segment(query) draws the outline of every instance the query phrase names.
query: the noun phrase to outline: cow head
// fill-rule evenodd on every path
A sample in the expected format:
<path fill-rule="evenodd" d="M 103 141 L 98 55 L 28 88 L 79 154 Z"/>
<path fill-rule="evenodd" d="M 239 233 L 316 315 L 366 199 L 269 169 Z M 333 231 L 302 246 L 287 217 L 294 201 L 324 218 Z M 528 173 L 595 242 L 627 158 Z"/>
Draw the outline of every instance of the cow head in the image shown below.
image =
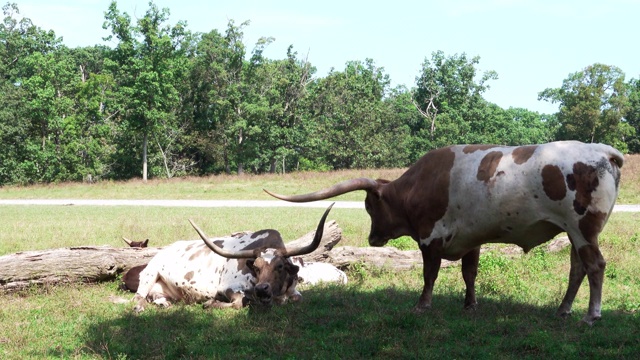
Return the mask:
<path fill-rule="evenodd" d="M 282 304 L 292 295 L 292 300 L 299 300 L 300 295 L 296 291 L 297 280 L 299 267 L 293 264 L 289 257 L 304 255 L 315 251 L 321 242 L 326 218 L 333 205 L 332 203 L 324 213 L 317 227 L 313 242 L 306 246 L 295 248 L 287 248 L 280 239 L 281 245 L 274 247 L 270 246 L 234 251 L 227 250 L 213 243 L 203 231 L 191 220 L 189 221 L 205 243 L 210 249 L 219 255 L 228 258 L 244 260 L 246 265 L 252 272 L 255 277 L 255 284 L 252 292 L 248 294 L 253 302 L 261 305 Z M 280 236 L 275 230 L 264 230 L 255 233 L 251 236 L 260 236 L 259 233 L 271 231 Z"/>
<path fill-rule="evenodd" d="M 135 248 L 146 248 L 148 245 L 149 239 L 145 239 L 144 241 L 132 241 L 124 237 L 122 237 L 123 241 L 130 247 Z"/>
<path fill-rule="evenodd" d="M 402 236 L 407 234 L 411 235 L 411 228 L 403 216 L 394 210 L 399 199 L 393 182 L 381 179 L 357 178 L 358 179 L 347 180 L 328 188 L 307 194 L 289 196 L 277 194 L 264 190 L 268 194 L 279 199 L 292 202 L 307 202 L 327 199 L 353 191 L 362 190 L 366 190 L 365 208 L 371 219 L 371 228 L 368 240 L 371 246 L 382 246 L 386 244 L 388 240 Z"/>

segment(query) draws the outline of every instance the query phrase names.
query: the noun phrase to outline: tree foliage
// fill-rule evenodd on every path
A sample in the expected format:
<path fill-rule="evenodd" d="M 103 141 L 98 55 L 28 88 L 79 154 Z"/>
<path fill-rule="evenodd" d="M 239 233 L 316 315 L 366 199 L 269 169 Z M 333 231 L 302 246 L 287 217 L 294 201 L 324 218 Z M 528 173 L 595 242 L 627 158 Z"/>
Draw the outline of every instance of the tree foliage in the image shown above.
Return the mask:
<path fill-rule="evenodd" d="M 560 104 L 560 110 L 557 116 L 560 126 L 558 133 L 558 139 L 572 139 L 587 142 L 600 142 L 609 143 L 623 150 L 628 149 L 624 139 L 633 133 L 631 126 L 623 120 L 628 107 L 628 97 L 624 80 L 624 74 L 618 67 L 601 64 L 594 64 L 581 71 L 571 74 L 564 80 L 561 88 L 547 88 L 539 94 L 539 98 Z"/>
<path fill-rule="evenodd" d="M 105 22 L 102 28 L 109 29 L 114 33 L 105 40 L 111 40 L 114 35 L 119 40 L 115 48 L 107 53 L 106 66 L 114 75 L 118 88 L 118 99 L 123 111 L 122 118 L 127 129 L 142 135 L 142 179 L 147 180 L 147 157 L 149 138 L 155 141 L 160 151 L 164 154 L 163 148 L 158 135 L 167 129 L 176 129 L 175 110 L 180 100 L 177 83 L 186 71 L 187 60 L 182 40 L 187 35 L 184 22 L 180 22 L 174 26 L 166 25 L 170 12 L 167 8 L 160 10 L 153 2 L 149 2 L 149 8 L 143 17 L 137 20 L 137 24 L 133 25 L 129 15 L 118 10 L 117 3 L 112 1 L 105 15 Z"/>
<path fill-rule="evenodd" d="M 133 19 L 112 1 L 106 9 L 103 28 L 110 31 L 111 46 L 67 48 L 53 31 L 45 31 L 20 15 L 17 4 L 8 3 L 2 7 L 4 17 L 0 25 L 0 185 L 73 181 L 85 181 L 226 173 L 254 173 L 408 166 L 430 149 L 457 143 L 529 144 L 564 139 L 604 142 L 635 152 L 640 152 L 640 81 L 633 79 L 626 84 L 621 69 L 597 63 L 569 76 L 558 89 L 545 89 L 539 98 L 561 104 L 558 114 L 542 114 L 519 108 L 504 109 L 483 99 L 491 81 L 499 79 L 494 71 L 479 72 L 480 58 L 437 51 L 424 60 L 412 88 L 402 85 L 392 88 L 390 76 L 372 59 L 352 60 L 320 77 L 310 59 L 299 55 L 292 45 L 276 60 L 265 56 L 265 51 L 276 39 L 264 36 L 249 48 L 244 41 L 244 31 L 251 23 L 230 20 L 225 29 L 193 34 L 182 21 L 171 24 L 169 9 L 159 9 L 152 1 L 142 18 Z"/>
<path fill-rule="evenodd" d="M 628 135 L 625 140 L 631 153 L 640 153 L 640 79 L 632 79 L 629 83 L 628 93 L 629 103 L 628 111 L 625 116 L 625 121 L 632 129 L 631 134 Z"/>

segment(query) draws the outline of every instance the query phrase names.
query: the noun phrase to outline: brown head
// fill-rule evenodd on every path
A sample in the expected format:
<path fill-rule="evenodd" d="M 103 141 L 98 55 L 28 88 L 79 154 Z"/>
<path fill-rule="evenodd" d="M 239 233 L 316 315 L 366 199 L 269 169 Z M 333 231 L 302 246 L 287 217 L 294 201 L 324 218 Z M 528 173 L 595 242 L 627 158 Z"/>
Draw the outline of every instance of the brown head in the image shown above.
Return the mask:
<path fill-rule="evenodd" d="M 227 250 L 215 244 L 208 237 L 192 220 L 188 220 L 208 247 L 217 254 L 226 258 L 237 259 L 245 264 L 255 278 L 255 283 L 252 294 L 249 294 L 254 302 L 263 305 L 269 305 L 274 302 L 280 304 L 286 302 L 288 297 L 297 294 L 296 287 L 299 267 L 291 262 L 290 257 L 304 255 L 315 251 L 320 244 L 323 234 L 325 220 L 333 204 L 324 213 L 318 225 L 313 241 L 309 245 L 293 248 L 287 248 L 281 238 L 279 233 L 274 230 L 262 230 L 249 235 L 255 240 L 248 246 L 240 250 Z"/>
<path fill-rule="evenodd" d="M 149 239 L 145 239 L 144 241 L 132 241 L 124 237 L 122 237 L 123 241 L 129 245 L 129 247 L 136 248 L 146 248 L 148 245 Z"/>

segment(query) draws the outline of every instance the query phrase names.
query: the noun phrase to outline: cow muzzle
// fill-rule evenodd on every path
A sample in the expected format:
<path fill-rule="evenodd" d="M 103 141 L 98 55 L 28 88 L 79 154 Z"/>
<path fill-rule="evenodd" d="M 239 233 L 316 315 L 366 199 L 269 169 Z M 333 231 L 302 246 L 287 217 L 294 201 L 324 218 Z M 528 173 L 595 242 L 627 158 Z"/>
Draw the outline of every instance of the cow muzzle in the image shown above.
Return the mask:
<path fill-rule="evenodd" d="M 372 236 L 370 235 L 368 239 L 369 244 L 370 246 L 379 247 L 383 246 L 387 243 L 389 239 L 381 238 L 383 237 Z"/>
<path fill-rule="evenodd" d="M 258 304 L 267 306 L 272 304 L 273 300 L 273 295 L 271 287 L 268 283 L 262 283 L 256 285 L 254 289 L 254 298 Z"/>

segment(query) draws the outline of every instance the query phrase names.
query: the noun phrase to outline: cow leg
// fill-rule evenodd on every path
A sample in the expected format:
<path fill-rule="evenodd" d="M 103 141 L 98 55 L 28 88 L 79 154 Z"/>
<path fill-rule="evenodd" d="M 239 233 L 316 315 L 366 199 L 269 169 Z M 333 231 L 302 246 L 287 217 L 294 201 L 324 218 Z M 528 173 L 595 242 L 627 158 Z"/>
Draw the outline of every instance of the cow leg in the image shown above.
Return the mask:
<path fill-rule="evenodd" d="M 586 274 L 586 271 L 574 246 L 571 247 L 571 263 L 568 286 L 566 293 L 561 304 L 556 313 L 558 316 L 565 317 L 571 314 L 572 305 L 576 295 Z"/>
<path fill-rule="evenodd" d="M 206 309 L 212 308 L 219 309 L 224 309 L 229 308 L 240 309 L 248 304 L 245 299 L 244 292 L 240 291 L 235 291 L 231 289 L 227 289 L 224 294 L 224 297 L 229 300 L 229 302 L 221 301 L 219 297 L 214 298 L 207 301 L 202 305 Z"/>
<path fill-rule="evenodd" d="M 588 244 L 576 249 L 575 243 L 572 247 L 571 258 L 571 268 L 568 289 L 557 313 L 562 316 L 568 315 L 571 311 L 571 306 L 582 281 L 586 275 L 588 279 L 590 292 L 589 308 L 587 313 L 582 320 L 586 323 L 590 325 L 601 318 L 601 306 L 602 288 L 606 263 L 598 247 L 597 239 L 597 235 L 593 235 L 588 238 Z"/>
<path fill-rule="evenodd" d="M 165 292 L 162 285 L 160 284 L 156 284 L 153 289 L 149 296 L 154 304 L 167 308 L 171 306 L 172 305 L 168 298 L 167 299 L 168 295 Z"/>
<path fill-rule="evenodd" d="M 413 312 L 417 313 L 421 313 L 430 308 L 432 300 L 432 295 L 434 284 L 437 278 L 441 262 L 440 252 L 436 250 L 433 243 L 428 246 L 420 245 L 423 261 L 423 270 L 424 286 L 423 291 L 416 306 L 414 307 Z"/>
<path fill-rule="evenodd" d="M 147 297 L 153 292 L 157 290 L 157 283 L 159 279 L 158 273 L 148 267 L 142 271 L 139 276 L 140 282 L 136 293 L 133 300 L 136 304 L 134 307 L 134 311 L 137 313 L 141 312 L 144 310 L 147 303 Z"/>
<path fill-rule="evenodd" d="M 464 305 L 464 309 L 475 309 L 477 305 L 475 294 L 475 282 L 477 275 L 478 271 L 478 267 L 480 252 L 480 247 L 479 247 L 472 250 L 462 257 L 462 274 L 466 287 L 466 291 Z"/>
<path fill-rule="evenodd" d="M 589 283 L 590 293 L 589 308 L 587 313 L 582 320 L 586 323 L 590 325 L 601 318 L 601 305 L 602 289 L 606 264 L 606 262 L 598 248 L 598 246 L 593 244 L 582 247 L 578 250 L 578 254 L 584 265 Z"/>

